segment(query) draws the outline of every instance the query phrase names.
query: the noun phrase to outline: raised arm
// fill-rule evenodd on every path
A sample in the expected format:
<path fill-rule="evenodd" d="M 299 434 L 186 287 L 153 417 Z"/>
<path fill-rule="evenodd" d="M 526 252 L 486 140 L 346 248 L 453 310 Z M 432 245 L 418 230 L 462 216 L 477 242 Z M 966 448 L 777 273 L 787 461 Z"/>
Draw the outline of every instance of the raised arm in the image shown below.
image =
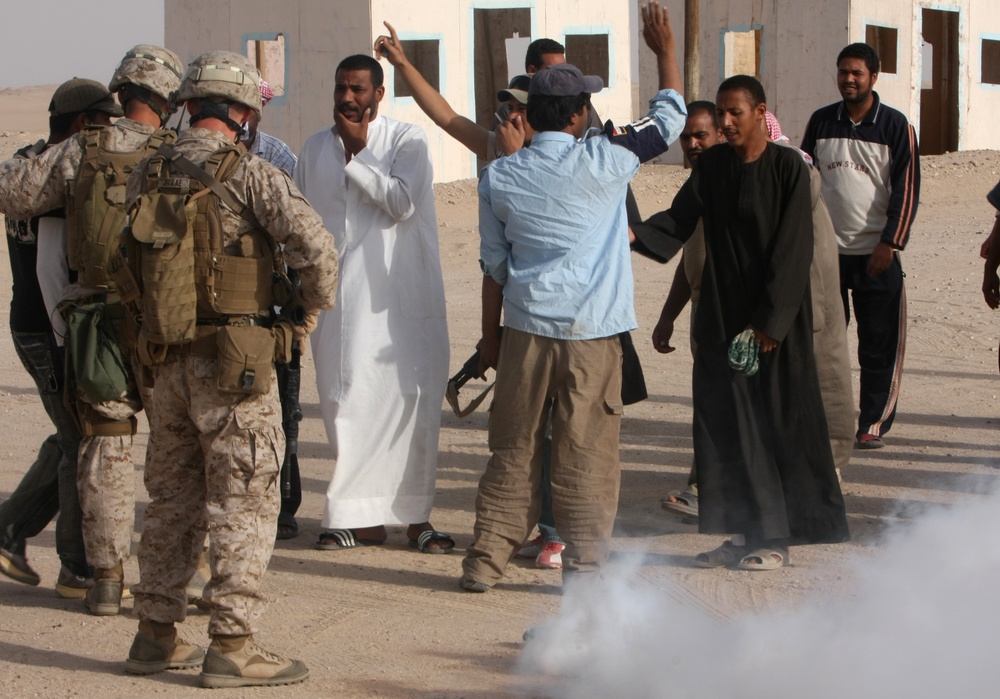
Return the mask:
<path fill-rule="evenodd" d="M 647 45 L 657 57 L 657 63 L 659 83 L 659 90 L 671 89 L 683 94 L 683 82 L 675 54 L 675 44 L 673 32 L 666 7 L 662 6 L 657 0 L 651 0 L 648 5 L 641 7 L 643 23 L 643 36 Z"/>
<path fill-rule="evenodd" d="M 400 77 L 409 87 L 418 106 L 443 130 L 481 158 L 488 159 L 488 146 L 490 138 L 490 132 L 469 119 L 458 114 L 438 91 L 434 89 L 416 68 L 408 61 L 395 29 L 387 22 L 383 22 L 389 32 L 389 36 L 381 35 L 374 41 L 374 50 L 377 57 L 388 61 L 395 69 Z"/>

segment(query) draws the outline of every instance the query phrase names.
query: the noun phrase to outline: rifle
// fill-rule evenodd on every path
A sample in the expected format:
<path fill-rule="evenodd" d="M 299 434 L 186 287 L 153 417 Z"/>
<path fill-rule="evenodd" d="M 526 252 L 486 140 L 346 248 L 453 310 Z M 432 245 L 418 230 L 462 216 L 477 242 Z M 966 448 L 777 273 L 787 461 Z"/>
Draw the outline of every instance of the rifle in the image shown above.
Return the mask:
<path fill-rule="evenodd" d="M 480 395 L 470 401 L 469 405 L 464 409 L 459 406 L 458 391 L 471 379 L 479 376 L 478 367 L 481 352 L 477 350 L 464 364 L 462 368 L 448 381 L 445 394 L 448 403 L 458 417 L 463 418 L 475 411 L 493 388 L 494 384 L 490 384 Z"/>
<path fill-rule="evenodd" d="M 280 475 L 280 491 L 282 500 L 289 500 L 292 496 L 292 471 L 298 471 L 297 451 L 299 431 L 299 422 L 304 418 L 300 402 L 301 366 L 301 349 L 298 341 L 294 341 L 292 345 L 291 358 L 288 364 L 278 366 L 277 368 L 282 416 L 282 426 L 286 439 L 286 445 Z"/>

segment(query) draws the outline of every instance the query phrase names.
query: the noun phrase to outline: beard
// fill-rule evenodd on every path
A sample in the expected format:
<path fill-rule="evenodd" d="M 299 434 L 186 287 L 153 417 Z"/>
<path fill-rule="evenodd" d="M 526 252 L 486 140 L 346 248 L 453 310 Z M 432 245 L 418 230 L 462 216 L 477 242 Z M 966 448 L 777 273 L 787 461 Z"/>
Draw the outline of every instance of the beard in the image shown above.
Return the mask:
<path fill-rule="evenodd" d="M 869 86 L 866 90 L 857 89 L 855 94 L 852 96 L 846 96 L 842 94 L 844 101 L 850 103 L 863 103 L 867 101 L 873 92 L 873 88 Z"/>
<path fill-rule="evenodd" d="M 362 115 L 367 108 L 371 110 L 370 118 L 374 118 L 377 112 L 377 102 L 373 101 L 367 104 L 343 104 L 337 107 L 337 112 L 341 114 L 349 120 L 358 124 L 362 119 Z"/>

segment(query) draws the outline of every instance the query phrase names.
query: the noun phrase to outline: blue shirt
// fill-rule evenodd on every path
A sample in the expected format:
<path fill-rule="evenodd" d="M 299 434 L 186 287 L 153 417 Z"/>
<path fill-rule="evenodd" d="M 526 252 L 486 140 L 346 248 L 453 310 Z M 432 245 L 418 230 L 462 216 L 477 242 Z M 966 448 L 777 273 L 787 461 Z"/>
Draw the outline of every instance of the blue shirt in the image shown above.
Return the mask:
<path fill-rule="evenodd" d="M 535 135 L 530 146 L 485 167 L 479 184 L 480 208 L 481 265 L 484 272 L 504 287 L 504 325 L 524 332 L 559 339 L 582 340 L 608 337 L 636 328 L 633 301 L 633 285 L 625 205 L 626 187 L 641 163 L 631 145 L 616 145 L 604 135 L 580 142 L 564 132 L 545 132 Z M 654 96 L 648 116 L 636 124 L 651 137 L 668 143 L 676 140 L 685 125 L 686 111 L 682 96 L 668 89 Z"/>
<path fill-rule="evenodd" d="M 269 162 L 273 165 L 285 171 L 290 177 L 294 176 L 294 170 L 298 160 L 295 155 L 287 145 L 279 139 L 262 132 L 258 131 L 254 142 L 248 150 L 253 154 Z"/>

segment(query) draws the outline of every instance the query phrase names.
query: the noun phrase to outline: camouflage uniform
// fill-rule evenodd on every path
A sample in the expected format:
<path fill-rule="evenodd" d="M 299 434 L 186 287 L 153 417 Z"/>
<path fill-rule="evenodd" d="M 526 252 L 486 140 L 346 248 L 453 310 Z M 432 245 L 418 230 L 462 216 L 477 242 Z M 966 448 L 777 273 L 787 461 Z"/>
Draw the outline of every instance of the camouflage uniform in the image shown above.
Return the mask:
<path fill-rule="evenodd" d="M 114 569 L 128 557 L 134 525 L 134 467 L 131 436 L 84 436 L 81 442 L 78 465 L 78 487 L 83 518 L 83 536 L 89 564 L 99 569 Z M 67 184 L 77 178 L 83 158 L 83 133 L 50 148 L 38 157 L 30 160 L 7 161 L 0 168 L 0 210 L 9 216 L 24 218 L 65 206 L 67 197 Z M 112 152 L 134 152 L 144 148 L 155 128 L 127 118 L 122 118 L 101 132 L 101 146 Z M 110 420 L 127 420 L 142 408 L 137 392 L 132 384 L 124 399 L 91 405 L 97 413 Z M 100 290 L 80 287 L 73 295 L 83 300 L 101 294 Z M 91 403 L 79 390 L 76 397 L 86 403 Z"/>
<path fill-rule="evenodd" d="M 139 555 L 141 581 L 136 588 L 135 612 L 139 619 L 167 623 L 184 620 L 187 607 L 185 585 L 194 572 L 205 528 L 209 538 L 208 560 L 213 574 L 203 596 L 213 606 L 208 631 L 211 636 L 251 635 L 267 600 L 258 588 L 274 545 L 280 499 L 278 477 L 284 446 L 280 406 L 273 366 L 269 392 L 258 396 L 220 391 L 217 387 L 215 358 L 194 356 L 183 346 L 171 349 L 165 362 L 153 368 L 153 401 L 157 408 L 151 416 L 145 482 L 151 501 L 144 515 Z M 302 305 L 315 309 L 333 306 L 337 280 L 337 255 L 333 240 L 320 219 L 285 174 L 259 158 L 249 156 L 224 183 L 252 212 L 261 227 L 283 246 L 287 266 L 300 271 Z M 193 127 L 180 136 L 174 147 L 194 163 L 203 166 L 212 153 L 231 143 L 216 131 Z M 250 224 L 220 201 L 219 207 L 225 246 L 252 228 Z M 129 176 L 126 200 L 130 209 L 146 185 L 146 161 Z"/>

